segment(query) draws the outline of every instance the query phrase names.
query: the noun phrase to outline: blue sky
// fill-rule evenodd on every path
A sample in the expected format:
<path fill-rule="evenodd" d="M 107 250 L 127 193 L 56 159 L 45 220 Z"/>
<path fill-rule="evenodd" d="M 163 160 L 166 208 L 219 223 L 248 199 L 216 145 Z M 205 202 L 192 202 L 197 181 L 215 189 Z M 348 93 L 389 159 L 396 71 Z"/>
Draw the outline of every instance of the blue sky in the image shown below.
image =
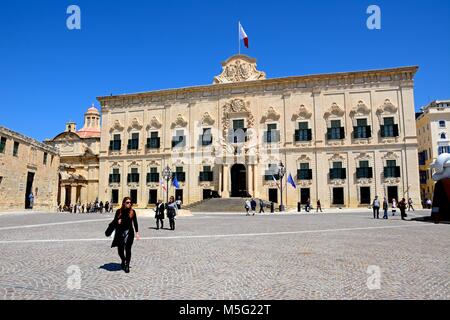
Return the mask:
<path fill-rule="evenodd" d="M 237 52 L 237 21 L 241 21 L 250 39 L 250 49 L 241 52 L 257 58 L 259 68 L 272 77 L 362 70 L 411 65 L 419 65 L 415 86 L 416 109 L 432 100 L 450 98 L 450 0 L 406 1 L 401 0 L 377 1 L 348 0 L 330 1 L 249 1 L 221 0 L 217 1 L 71 0 L 43 0 L 39 1 L 3 0 L 0 5 L 0 124 L 40 140 L 53 137 L 63 130 L 66 122 L 73 119 L 81 128 L 85 111 L 93 102 L 98 107 L 97 96 L 113 94 L 128 93 L 213 83 L 212 78 L 221 72 L 220 62 Z M 66 8 L 74 3 L 81 8 L 81 30 L 69 31 L 66 26 Z M 368 30 L 366 9 L 372 3 L 381 7 L 381 30 Z"/>

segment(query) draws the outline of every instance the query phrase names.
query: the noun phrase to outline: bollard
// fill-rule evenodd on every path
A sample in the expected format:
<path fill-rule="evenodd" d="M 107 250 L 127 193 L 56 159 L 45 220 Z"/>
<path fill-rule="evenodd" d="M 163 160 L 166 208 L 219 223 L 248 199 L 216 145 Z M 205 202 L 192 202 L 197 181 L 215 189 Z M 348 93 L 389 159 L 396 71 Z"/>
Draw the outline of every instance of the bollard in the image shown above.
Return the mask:
<path fill-rule="evenodd" d="M 298 212 L 301 212 L 301 202 L 298 202 Z"/>
<path fill-rule="evenodd" d="M 274 204 L 275 203 L 271 202 L 271 208 L 270 206 L 271 210 L 271 213 L 274 213 L 275 212 L 274 208 Z"/>

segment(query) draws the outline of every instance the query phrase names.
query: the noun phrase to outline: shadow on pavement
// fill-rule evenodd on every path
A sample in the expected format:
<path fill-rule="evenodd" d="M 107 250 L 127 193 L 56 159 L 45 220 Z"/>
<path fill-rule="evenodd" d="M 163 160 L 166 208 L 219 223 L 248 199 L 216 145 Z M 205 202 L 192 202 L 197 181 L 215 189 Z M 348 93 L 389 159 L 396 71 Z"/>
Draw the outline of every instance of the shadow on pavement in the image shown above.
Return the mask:
<path fill-rule="evenodd" d="M 431 216 L 421 216 L 423 217 L 417 217 L 409 219 L 412 221 L 424 222 L 431 223 L 435 223 Z M 450 224 L 450 221 L 441 221 L 443 220 L 439 221 L 440 224 Z"/>
<path fill-rule="evenodd" d="M 101 269 L 102 269 L 113 272 L 118 271 L 122 271 L 121 264 L 117 263 L 109 263 L 107 264 L 103 264 L 105 265 L 98 267 Z"/>

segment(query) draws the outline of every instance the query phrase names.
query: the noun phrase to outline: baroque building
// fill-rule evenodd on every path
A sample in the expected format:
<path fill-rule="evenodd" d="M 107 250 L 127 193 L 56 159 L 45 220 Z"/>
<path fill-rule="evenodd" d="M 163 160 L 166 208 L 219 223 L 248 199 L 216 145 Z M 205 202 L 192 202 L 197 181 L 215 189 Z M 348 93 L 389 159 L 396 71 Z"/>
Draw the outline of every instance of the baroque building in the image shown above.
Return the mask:
<path fill-rule="evenodd" d="M 433 198 L 435 182 L 432 178 L 433 170 L 429 167 L 437 158 L 441 153 L 450 153 L 450 100 L 436 100 L 421 108 L 421 113 L 419 113 L 416 120 L 417 128 L 419 159 L 420 192 L 421 192 L 422 201 Z"/>
<path fill-rule="evenodd" d="M 54 148 L 24 135 L 0 126 L 0 211 L 10 211 L 27 209 L 31 209 L 39 211 L 55 211 L 57 206 L 56 197 L 58 190 L 58 178 L 59 156 L 58 151 Z M 33 194 L 34 199 L 30 199 L 30 194 Z"/>
<path fill-rule="evenodd" d="M 225 198 L 250 195 L 277 203 L 281 203 L 279 186 L 283 187 L 283 203 L 293 207 L 310 199 L 313 206 L 319 198 L 324 207 L 367 207 L 375 196 L 394 198 L 411 197 L 415 202 L 419 202 L 419 183 L 413 88 L 413 79 L 418 67 L 403 67 L 390 69 L 301 76 L 267 79 L 266 74 L 257 69 L 256 60 L 244 55 L 236 55 L 223 62 L 221 75 L 214 77 L 213 84 L 176 89 L 98 97 L 102 108 L 102 123 L 100 153 L 99 199 L 116 203 L 129 194 L 138 206 L 143 208 L 165 197 L 161 182 L 163 169 L 168 165 L 181 186 L 177 189 L 170 187 L 170 193 L 187 205 L 215 195 Z M 281 161 L 287 171 L 281 186 L 278 171 Z M 290 173 L 297 186 L 296 190 L 285 182 Z"/>
<path fill-rule="evenodd" d="M 59 189 L 57 197 L 57 202 L 62 205 L 70 206 L 70 204 L 94 202 L 98 196 L 99 161 L 101 125 L 100 124 L 100 112 L 93 106 L 87 110 L 84 116 L 84 124 L 83 128 L 77 131 L 75 122 L 67 122 L 65 131 L 50 140 L 45 141 L 46 144 L 50 145 L 59 150 L 60 156 L 59 185 Z"/>

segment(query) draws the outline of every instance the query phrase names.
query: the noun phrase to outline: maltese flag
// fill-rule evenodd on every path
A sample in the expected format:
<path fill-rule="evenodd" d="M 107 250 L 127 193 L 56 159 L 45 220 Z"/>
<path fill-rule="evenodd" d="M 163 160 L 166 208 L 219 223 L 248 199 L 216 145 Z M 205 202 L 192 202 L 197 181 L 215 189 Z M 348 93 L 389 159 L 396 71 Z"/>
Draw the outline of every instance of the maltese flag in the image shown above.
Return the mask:
<path fill-rule="evenodd" d="M 167 191 L 167 189 L 164 183 L 164 180 L 160 179 L 160 184 L 163 190 L 166 191 Z"/>
<path fill-rule="evenodd" d="M 239 23 L 239 30 L 240 40 L 243 40 L 244 42 L 245 47 L 248 48 L 249 48 L 249 42 L 248 37 L 243 28 L 240 22 Z"/>

